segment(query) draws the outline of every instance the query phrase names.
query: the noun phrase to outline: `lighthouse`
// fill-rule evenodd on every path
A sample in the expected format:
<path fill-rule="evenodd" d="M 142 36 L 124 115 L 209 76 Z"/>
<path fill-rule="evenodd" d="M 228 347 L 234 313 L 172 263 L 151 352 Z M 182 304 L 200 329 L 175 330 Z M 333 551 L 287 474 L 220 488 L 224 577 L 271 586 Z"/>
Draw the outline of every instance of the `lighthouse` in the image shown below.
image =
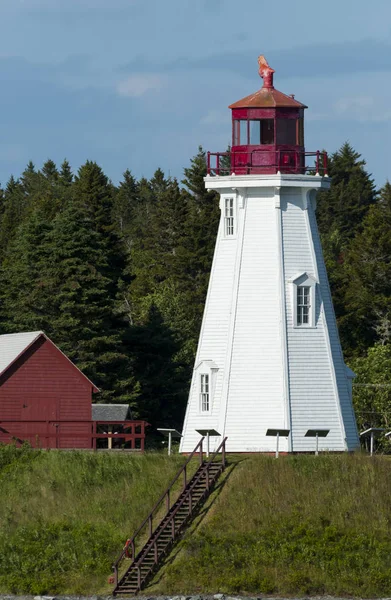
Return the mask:
<path fill-rule="evenodd" d="M 199 440 L 201 432 L 210 432 L 211 451 L 227 436 L 226 448 L 230 452 L 274 452 L 276 447 L 275 433 L 279 433 L 279 451 L 284 452 L 310 452 L 314 450 L 314 435 L 320 451 L 352 451 L 360 445 L 352 402 L 352 373 L 344 362 L 316 220 L 316 196 L 318 191 L 328 189 L 327 156 L 322 152 L 306 152 L 304 145 L 304 104 L 274 88 L 273 79 L 274 72 L 262 55 L 258 60 L 263 85 L 260 90 L 230 105 L 232 113 L 232 144 L 230 153 L 208 153 L 208 173 L 205 179 L 205 188 L 219 192 L 221 216 L 183 430 L 180 452 L 190 452 Z M 231 168 L 222 170 L 229 159 Z"/>

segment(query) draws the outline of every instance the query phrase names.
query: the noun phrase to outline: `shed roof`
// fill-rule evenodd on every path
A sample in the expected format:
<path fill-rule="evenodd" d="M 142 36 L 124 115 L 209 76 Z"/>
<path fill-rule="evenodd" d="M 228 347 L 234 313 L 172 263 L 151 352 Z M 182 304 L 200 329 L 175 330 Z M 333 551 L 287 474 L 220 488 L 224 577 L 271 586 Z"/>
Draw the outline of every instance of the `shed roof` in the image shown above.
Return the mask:
<path fill-rule="evenodd" d="M 241 108 L 272 108 L 276 107 L 301 108 L 307 108 L 307 106 L 294 99 L 294 97 L 285 94 L 277 90 L 273 87 L 262 87 L 260 90 L 234 103 L 229 106 L 230 109 Z"/>
<path fill-rule="evenodd" d="M 43 337 L 51 343 L 69 362 L 74 368 L 78 370 L 85 379 L 91 384 L 93 391 L 98 392 L 99 390 L 78 368 L 46 335 L 43 331 L 36 331 L 34 332 L 23 332 L 11 334 L 6 334 L 0 335 L 0 376 L 20 357 L 24 354 L 24 353 L 38 338 Z"/>
<path fill-rule="evenodd" d="M 129 406 L 124 404 L 92 404 L 92 421 L 120 422 L 119 421 L 131 420 L 132 418 L 131 412 Z"/>

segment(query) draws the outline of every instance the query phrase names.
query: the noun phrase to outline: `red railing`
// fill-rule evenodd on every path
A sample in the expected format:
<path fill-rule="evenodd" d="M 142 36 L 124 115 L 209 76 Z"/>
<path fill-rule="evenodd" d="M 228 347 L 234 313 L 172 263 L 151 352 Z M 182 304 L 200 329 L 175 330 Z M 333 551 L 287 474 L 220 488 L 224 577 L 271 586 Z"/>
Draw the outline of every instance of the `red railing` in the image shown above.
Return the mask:
<path fill-rule="evenodd" d="M 207 152 L 207 174 L 220 176 L 229 175 L 233 173 L 240 174 L 268 174 L 273 173 L 310 174 L 328 176 L 328 159 L 327 152 L 322 151 L 308 152 L 278 149 L 274 150 L 268 150 L 257 149 L 249 151 L 243 150 L 232 152 Z M 312 159 L 311 164 L 307 164 L 307 159 Z M 228 157 L 230 160 L 230 165 L 226 166 Z"/>
<path fill-rule="evenodd" d="M 111 444 L 114 439 L 116 445 L 119 439 L 122 445 L 126 444 L 127 449 L 144 451 L 145 437 L 145 428 L 150 424 L 141 420 L 107 422 L 109 421 L 73 420 L 21 420 L 21 421 L 2 419 L 0 423 L 0 443 L 9 443 L 13 441 L 19 443 L 28 442 L 35 448 L 78 448 L 97 449 L 97 440 L 107 439 L 110 448 Z M 107 432 L 101 430 L 107 428 Z"/>

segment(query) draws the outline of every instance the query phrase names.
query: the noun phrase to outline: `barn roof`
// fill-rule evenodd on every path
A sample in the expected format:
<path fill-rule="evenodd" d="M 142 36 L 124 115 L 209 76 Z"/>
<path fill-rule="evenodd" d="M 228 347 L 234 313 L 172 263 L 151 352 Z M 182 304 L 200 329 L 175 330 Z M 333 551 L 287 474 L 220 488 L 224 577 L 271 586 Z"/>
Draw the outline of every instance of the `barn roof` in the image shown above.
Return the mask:
<path fill-rule="evenodd" d="M 129 406 L 124 404 L 92 404 L 92 421 L 98 421 L 115 422 L 120 421 L 131 420 L 132 418 L 131 412 Z"/>
<path fill-rule="evenodd" d="M 0 376 L 35 342 L 38 338 L 43 337 L 56 347 L 59 352 L 70 362 L 74 368 L 78 370 L 81 374 L 93 387 L 93 391 L 98 392 L 99 390 L 78 368 L 46 335 L 43 331 L 37 331 L 33 332 L 25 332 L 10 334 L 6 334 L 0 335 Z"/>

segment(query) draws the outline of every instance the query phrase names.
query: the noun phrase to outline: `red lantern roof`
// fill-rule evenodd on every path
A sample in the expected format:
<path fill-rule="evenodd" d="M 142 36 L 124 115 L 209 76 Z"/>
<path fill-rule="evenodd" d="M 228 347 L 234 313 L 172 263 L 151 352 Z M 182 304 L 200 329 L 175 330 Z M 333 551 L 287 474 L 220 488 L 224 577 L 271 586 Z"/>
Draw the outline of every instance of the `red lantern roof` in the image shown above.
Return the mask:
<path fill-rule="evenodd" d="M 243 108 L 271 108 L 278 107 L 301 108 L 307 108 L 307 106 L 295 100 L 293 95 L 289 96 L 275 89 L 273 85 L 273 77 L 274 71 L 268 64 L 263 55 L 258 58 L 259 70 L 259 75 L 264 79 L 263 87 L 258 91 L 234 103 L 229 106 L 230 109 Z"/>
<path fill-rule="evenodd" d="M 234 103 L 229 106 L 230 109 L 243 108 L 268 108 L 279 107 L 302 108 L 307 108 L 307 106 L 299 102 L 292 97 L 285 94 L 275 89 L 274 87 L 268 88 L 264 86 L 256 92 Z"/>

